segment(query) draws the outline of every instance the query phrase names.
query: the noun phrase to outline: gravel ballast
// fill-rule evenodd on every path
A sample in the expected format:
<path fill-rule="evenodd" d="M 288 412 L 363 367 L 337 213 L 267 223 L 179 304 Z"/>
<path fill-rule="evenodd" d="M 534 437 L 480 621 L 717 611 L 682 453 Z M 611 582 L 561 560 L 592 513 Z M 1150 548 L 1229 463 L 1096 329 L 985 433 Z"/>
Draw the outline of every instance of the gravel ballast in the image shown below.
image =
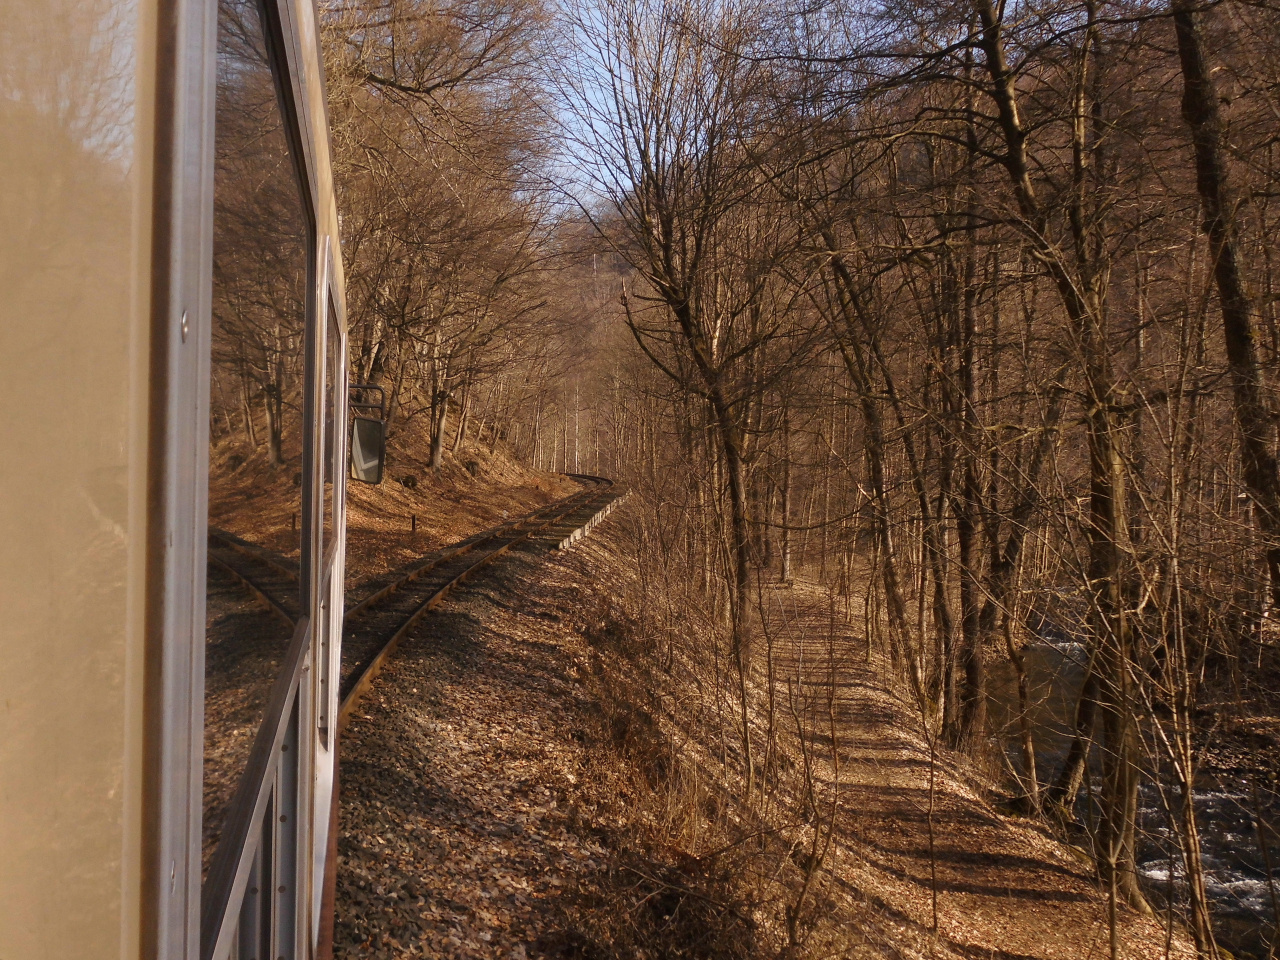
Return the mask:
<path fill-rule="evenodd" d="M 335 957 L 531 957 L 560 953 L 565 900 L 590 892 L 606 863 L 606 851 L 576 817 L 570 798 L 586 765 L 580 724 L 588 703 L 577 681 L 576 632 L 540 587 L 554 559 L 541 550 L 514 555 L 420 624 L 358 708 L 342 742 L 341 803 Z"/>

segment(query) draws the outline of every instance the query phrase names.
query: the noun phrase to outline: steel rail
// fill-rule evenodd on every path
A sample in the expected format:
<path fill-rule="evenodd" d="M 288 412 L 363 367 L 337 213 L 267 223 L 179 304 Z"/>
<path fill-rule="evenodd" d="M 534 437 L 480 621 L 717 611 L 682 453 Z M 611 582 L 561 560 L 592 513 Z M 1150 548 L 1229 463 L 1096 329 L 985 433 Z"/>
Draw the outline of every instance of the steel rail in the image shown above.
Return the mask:
<path fill-rule="evenodd" d="M 528 541 L 541 531 L 574 512 L 607 496 L 614 483 L 604 478 L 579 476 L 578 479 L 594 481 L 595 487 L 564 498 L 534 512 L 540 522 L 507 540 L 471 564 L 433 592 L 403 620 L 392 635 L 365 664 L 341 701 L 337 724 L 339 735 L 344 731 L 359 700 L 365 694 L 403 639 L 425 614 L 440 604 L 451 592 L 477 572 L 507 553 L 517 545 Z M 494 529 L 488 536 L 466 545 L 433 562 L 433 567 L 500 539 L 506 534 L 515 534 L 517 528 L 533 519 L 527 516 Z M 380 591 L 383 597 L 392 591 Z"/>
<path fill-rule="evenodd" d="M 282 619 L 292 630 L 296 625 L 296 619 L 274 598 L 260 585 L 255 582 L 248 574 L 222 559 L 209 553 L 207 557 L 209 562 L 214 564 L 230 574 L 234 578 L 249 592 L 260 601 L 265 604 L 270 611 Z"/>
<path fill-rule="evenodd" d="M 535 519 L 545 513 L 566 504 L 569 500 L 580 499 L 595 494 L 596 490 L 588 489 L 558 500 L 474 535 L 439 556 L 426 561 L 408 570 L 394 581 L 373 592 L 345 611 L 344 618 L 350 618 L 362 614 L 369 608 L 405 586 L 451 561 L 472 551 L 494 537 Z"/>
<path fill-rule="evenodd" d="M 266 564 L 281 574 L 295 581 L 300 574 L 296 565 L 291 565 L 284 559 L 276 556 L 273 552 L 221 529 L 210 527 L 208 531 L 208 537 L 219 542 L 219 544 L 250 559 Z"/>

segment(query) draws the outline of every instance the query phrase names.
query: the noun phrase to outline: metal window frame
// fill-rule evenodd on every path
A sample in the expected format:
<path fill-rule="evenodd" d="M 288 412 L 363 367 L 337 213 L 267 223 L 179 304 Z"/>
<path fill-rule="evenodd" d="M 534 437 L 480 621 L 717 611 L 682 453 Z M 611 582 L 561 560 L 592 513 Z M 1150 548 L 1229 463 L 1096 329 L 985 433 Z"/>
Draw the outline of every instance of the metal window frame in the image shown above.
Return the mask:
<path fill-rule="evenodd" d="M 144 831 L 141 941 L 143 955 L 158 960 L 193 960 L 197 957 L 200 908 L 206 535 L 208 450 L 207 443 L 213 200 L 213 91 L 216 80 L 216 4 L 185 0 L 168 0 L 157 7 L 156 106 L 149 443 L 144 784 Z"/>
<path fill-rule="evenodd" d="M 329 311 L 336 311 L 342 351 L 347 347 L 339 252 L 330 242 L 332 194 L 322 193 L 316 153 L 327 150 L 327 129 L 314 130 L 308 104 L 324 91 L 310 88 L 296 14 L 315 16 L 296 0 L 259 0 L 307 230 L 307 284 L 304 371 L 304 459 L 301 603 L 304 614 L 295 630 L 231 810 L 205 889 L 202 911 L 201 869 L 206 545 L 213 232 L 213 185 L 218 6 L 216 0 L 157 0 L 156 133 L 153 226 L 146 687 L 142 955 L 157 960 L 193 960 L 264 954 L 243 952 L 269 948 L 271 957 L 309 958 L 320 931 L 320 899 L 326 859 L 336 796 L 336 737 L 322 754 L 313 722 L 317 706 L 315 615 L 321 601 L 312 587 L 328 565 L 313 547 L 323 525 L 323 467 L 316 455 L 316 421 L 323 425 L 323 354 Z M 345 529 L 345 471 L 335 472 L 334 530 L 337 615 L 328 618 L 332 656 L 339 656 Z M 334 414 L 346 418 L 344 381 Z M 324 78 L 316 36 L 311 55 Z"/>
<path fill-rule="evenodd" d="M 333 537 L 330 543 L 322 544 L 318 582 L 321 593 L 317 598 L 314 615 L 325 635 L 317 634 L 313 691 L 315 702 L 313 729 L 315 783 L 312 822 L 318 834 L 336 830 L 338 787 L 338 724 L 341 639 L 345 601 L 345 531 L 346 527 L 345 430 L 348 370 L 346 362 L 339 362 L 334 383 L 328 385 L 335 411 L 331 435 L 324 443 L 333 445 L 328 452 L 331 461 Z M 326 240 L 324 246 L 325 284 L 322 290 L 322 316 L 323 336 L 319 357 L 327 369 L 328 339 L 336 330 L 337 342 L 332 346 L 340 359 L 346 360 L 348 343 L 345 312 L 340 308 L 341 299 L 334 288 L 337 254 Z M 325 915 L 324 900 L 332 875 L 328 861 L 337 854 L 330 836 L 329 842 L 312 844 L 311 932 L 313 941 L 318 943 L 333 915 Z M 324 418 L 324 396 L 317 403 L 318 422 L 327 430 Z M 317 488 L 323 496 L 324 463 L 320 463 Z M 323 530 L 324 503 L 318 503 L 318 529 Z M 319 729 L 319 718 L 327 719 L 327 730 Z M 323 375 L 316 382 L 323 385 Z"/>

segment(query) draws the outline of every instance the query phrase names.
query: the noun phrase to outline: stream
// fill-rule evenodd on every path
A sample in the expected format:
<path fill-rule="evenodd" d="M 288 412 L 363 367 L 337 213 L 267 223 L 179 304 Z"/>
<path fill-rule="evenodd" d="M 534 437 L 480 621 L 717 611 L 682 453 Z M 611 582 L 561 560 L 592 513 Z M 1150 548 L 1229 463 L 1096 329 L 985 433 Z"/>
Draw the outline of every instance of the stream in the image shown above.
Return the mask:
<path fill-rule="evenodd" d="M 1280 798 L 1274 786 L 1233 767 L 1205 768 L 1198 774 L 1195 800 L 1207 886 L 1218 944 L 1243 960 L 1267 960 L 1271 955 L 1277 899 L 1280 895 L 1280 833 L 1276 832 Z M 1069 749 L 1074 708 L 1084 676 L 1085 652 L 1081 644 L 1064 640 L 1029 644 L 1023 651 L 1031 695 L 1031 723 L 1036 751 L 1036 764 L 1041 784 L 1053 783 Z M 1167 774 L 1159 781 L 1148 772 L 1140 797 L 1138 865 L 1149 899 L 1156 910 L 1186 903 L 1183 863 L 1176 834 L 1170 830 L 1170 810 L 1177 810 L 1178 794 Z M 1010 766 L 1021 779 L 1024 773 L 1017 721 L 1018 702 L 1016 676 L 1008 659 L 1001 658 L 990 663 L 990 728 L 999 736 Z M 1097 819 L 1084 789 L 1077 807 L 1081 846 L 1088 847 L 1086 825 Z M 1255 812 L 1255 787 L 1261 804 L 1267 850 L 1262 849 Z M 1096 789 L 1099 770 L 1093 761 L 1090 774 Z M 1268 857 L 1274 883 L 1268 882 Z"/>

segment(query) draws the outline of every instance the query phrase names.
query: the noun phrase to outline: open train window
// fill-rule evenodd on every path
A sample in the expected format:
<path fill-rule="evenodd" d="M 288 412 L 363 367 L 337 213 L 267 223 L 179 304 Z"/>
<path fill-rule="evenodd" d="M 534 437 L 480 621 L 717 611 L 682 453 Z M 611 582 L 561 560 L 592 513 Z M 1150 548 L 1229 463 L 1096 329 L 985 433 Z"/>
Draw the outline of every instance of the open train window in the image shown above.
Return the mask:
<path fill-rule="evenodd" d="M 302 614 L 306 565 L 301 563 L 307 517 L 303 508 L 308 281 L 309 217 L 297 174 L 298 164 L 284 97 L 270 21 L 256 0 L 218 0 L 210 414 L 204 790 L 204 862 L 207 869 L 267 706 L 268 697 Z"/>

